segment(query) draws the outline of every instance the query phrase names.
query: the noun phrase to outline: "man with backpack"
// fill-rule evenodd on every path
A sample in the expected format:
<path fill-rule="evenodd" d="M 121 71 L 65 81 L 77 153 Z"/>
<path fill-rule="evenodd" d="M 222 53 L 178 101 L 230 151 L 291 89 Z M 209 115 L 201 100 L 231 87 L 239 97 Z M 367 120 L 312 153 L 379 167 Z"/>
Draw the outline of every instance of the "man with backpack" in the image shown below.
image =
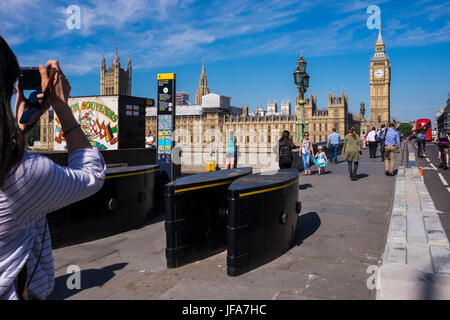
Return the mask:
<path fill-rule="evenodd" d="M 368 142 L 369 148 L 370 158 L 376 158 L 377 142 L 377 132 L 375 127 L 372 127 L 372 129 L 368 134 L 366 140 Z"/>
<path fill-rule="evenodd" d="M 439 151 L 439 159 L 442 159 L 443 155 L 445 155 L 445 163 L 441 160 L 442 161 L 441 165 L 445 171 L 446 169 L 447 171 L 449 164 L 449 148 L 450 136 L 449 134 L 445 132 L 443 128 L 441 128 L 438 133 L 434 141 L 436 143 L 438 143 Z"/>
<path fill-rule="evenodd" d="M 418 149 L 418 157 L 420 158 L 424 158 L 423 153 L 425 150 L 426 139 L 426 135 L 420 130 L 418 130 L 418 132 L 416 136 L 416 141 Z"/>
<path fill-rule="evenodd" d="M 381 161 L 384 161 L 385 159 L 385 142 L 386 134 L 387 130 L 385 125 L 383 124 L 382 123 L 381 127 L 377 140 L 380 144 Z"/>

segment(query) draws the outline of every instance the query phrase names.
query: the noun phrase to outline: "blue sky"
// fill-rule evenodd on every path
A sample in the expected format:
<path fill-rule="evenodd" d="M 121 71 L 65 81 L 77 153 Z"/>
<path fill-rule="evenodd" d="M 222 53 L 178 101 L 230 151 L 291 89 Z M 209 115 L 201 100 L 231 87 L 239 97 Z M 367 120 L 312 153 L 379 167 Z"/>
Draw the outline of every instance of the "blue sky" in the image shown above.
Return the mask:
<path fill-rule="evenodd" d="M 432 118 L 445 101 L 450 90 L 450 1 L 419 1 L 305 0 L 275 0 L 269 1 L 247 0 L 225 0 L 197 1 L 193 0 L 59 1 L 3 0 L 0 9 L 0 34 L 8 41 L 22 66 L 36 66 L 50 59 L 58 59 L 71 82 L 73 95 L 97 95 L 100 90 L 100 62 L 103 51 L 108 67 L 112 62 L 115 51 L 115 40 L 118 39 L 121 64 L 125 65 L 130 54 L 133 65 L 132 95 L 156 98 L 156 73 L 177 72 L 177 90 L 191 92 L 191 104 L 194 100 L 201 69 L 201 60 L 205 59 L 209 86 L 212 92 L 231 96 L 233 106 L 248 105 L 251 110 L 258 106 L 266 106 L 268 100 L 295 99 L 296 91 L 292 74 L 301 51 L 308 62 L 307 71 L 310 75 L 310 92 L 317 93 L 319 108 L 326 108 L 329 89 L 340 95 L 343 88 L 349 92 L 350 111 L 358 114 L 360 101 L 365 101 L 367 110 L 370 104 L 369 79 L 369 65 L 379 30 L 368 28 L 366 22 L 370 15 L 366 12 L 369 5 L 378 5 L 381 9 L 381 29 L 392 68 L 391 99 L 391 114 L 402 121 L 425 117 Z M 70 5 L 78 5 L 81 10 L 81 29 L 68 29 L 65 23 L 69 16 L 66 11 Z"/>

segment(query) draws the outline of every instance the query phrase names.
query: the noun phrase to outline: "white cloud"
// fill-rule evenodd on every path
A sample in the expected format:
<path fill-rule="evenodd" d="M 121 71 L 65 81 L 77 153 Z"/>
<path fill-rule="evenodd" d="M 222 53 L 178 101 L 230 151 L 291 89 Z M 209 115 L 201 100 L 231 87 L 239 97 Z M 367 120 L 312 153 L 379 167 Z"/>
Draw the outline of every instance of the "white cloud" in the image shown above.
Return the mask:
<path fill-rule="evenodd" d="M 64 6 L 58 1 L 2 0 L 0 26 L 0 32 L 12 46 L 25 47 L 18 53 L 22 61 L 36 62 L 55 55 L 65 62 L 69 73 L 80 74 L 90 72 L 98 68 L 102 51 L 106 54 L 108 64 L 114 51 L 116 36 L 119 40 L 119 51 L 121 55 L 131 55 L 135 67 L 143 69 L 159 66 L 170 66 L 198 61 L 205 56 L 209 61 L 272 53 L 284 53 L 304 51 L 309 57 L 334 54 L 344 54 L 359 50 L 369 50 L 367 44 L 376 40 L 376 34 L 365 29 L 368 16 L 364 9 L 369 5 L 389 2 L 384 0 L 370 2 L 358 0 L 329 2 L 324 0 L 275 0 L 269 1 L 247 0 L 212 0 L 208 2 L 191 0 L 130 0 L 126 1 L 112 0 L 87 0 L 81 3 L 82 30 L 68 30 L 65 25 L 67 17 Z M 410 10 L 404 9 L 391 18 L 383 14 L 383 37 L 389 40 L 389 47 L 398 46 L 423 45 L 450 40 L 448 23 L 439 27 L 424 25 L 423 19 L 442 18 L 449 14 L 449 3 L 424 3 Z M 328 13 L 324 19 L 315 22 L 311 15 Z M 422 28 L 415 26 L 412 16 L 422 18 Z M 28 41 L 39 48 L 34 49 L 31 45 L 26 46 Z"/>

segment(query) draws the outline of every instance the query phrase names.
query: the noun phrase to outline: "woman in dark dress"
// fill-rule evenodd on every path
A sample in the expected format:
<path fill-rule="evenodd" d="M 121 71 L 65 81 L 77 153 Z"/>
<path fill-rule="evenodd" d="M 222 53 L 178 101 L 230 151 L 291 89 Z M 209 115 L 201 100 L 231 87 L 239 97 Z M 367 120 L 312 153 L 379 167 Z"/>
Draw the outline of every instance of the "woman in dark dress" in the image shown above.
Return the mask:
<path fill-rule="evenodd" d="M 291 168 L 293 160 L 292 149 L 298 148 L 296 147 L 292 141 L 289 131 L 285 130 L 284 129 L 282 136 L 282 137 L 279 141 L 279 165 L 280 169 Z"/>

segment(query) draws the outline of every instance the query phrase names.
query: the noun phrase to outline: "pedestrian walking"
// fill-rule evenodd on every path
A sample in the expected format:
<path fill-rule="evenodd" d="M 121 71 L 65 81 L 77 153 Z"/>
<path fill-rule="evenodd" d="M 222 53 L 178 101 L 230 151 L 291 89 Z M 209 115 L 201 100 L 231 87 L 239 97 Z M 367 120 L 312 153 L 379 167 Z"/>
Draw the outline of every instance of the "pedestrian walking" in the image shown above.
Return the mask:
<path fill-rule="evenodd" d="M 292 149 L 298 148 L 296 147 L 292 141 L 289 131 L 285 130 L 284 130 L 282 134 L 282 138 L 279 141 L 279 165 L 280 169 L 291 168 L 293 160 Z"/>
<path fill-rule="evenodd" d="M 381 126 L 380 132 L 378 135 L 378 141 L 380 145 L 381 161 L 384 161 L 385 157 L 385 136 L 387 129 L 385 125 L 383 123 Z"/>
<path fill-rule="evenodd" d="M 51 67 L 51 76 L 43 65 L 39 66 L 42 93 L 37 95 L 41 109 L 46 109 L 51 105 L 61 124 L 68 149 L 68 166 L 59 166 L 43 155 L 29 152 L 25 149 L 25 138 L 22 131 L 28 124 L 20 120 L 28 121 L 22 116 L 29 110 L 29 104 L 20 85 L 14 86 L 19 76 L 19 65 L 15 56 L 4 39 L 0 35 L 0 198 L 0 300 L 43 300 L 53 291 L 55 280 L 50 232 L 46 218 L 49 213 L 93 195 L 102 187 L 105 178 L 106 166 L 101 153 L 92 147 L 76 120 L 67 102 L 71 89 L 69 82 L 56 60 L 48 61 L 46 67 Z M 16 103 L 14 116 L 11 109 L 11 98 L 16 88 Z"/>
<path fill-rule="evenodd" d="M 235 136 L 234 137 L 234 132 L 232 129 L 229 133 L 229 135 L 226 139 L 226 169 L 234 168 L 236 151 L 236 144 L 237 140 Z"/>
<path fill-rule="evenodd" d="M 395 167 L 396 153 L 399 153 L 401 148 L 400 133 L 395 129 L 395 125 L 392 123 L 390 123 L 386 133 L 385 142 L 385 166 L 386 172 L 385 172 L 387 176 L 393 176 L 394 169 Z"/>
<path fill-rule="evenodd" d="M 328 160 L 322 146 L 318 146 L 318 151 L 315 158 L 313 158 L 314 163 L 317 165 L 318 169 L 318 173 L 319 175 L 323 173 L 325 173 L 325 167 L 327 166 L 328 162 Z"/>
<path fill-rule="evenodd" d="M 302 158 L 305 172 L 304 175 L 311 175 L 310 166 L 311 157 L 314 157 L 314 153 L 311 141 L 309 139 L 309 133 L 305 132 L 301 147 L 300 154 Z"/>
<path fill-rule="evenodd" d="M 360 157 L 362 153 L 361 146 L 361 142 L 358 138 L 355 131 L 353 127 L 349 129 L 349 134 L 345 136 L 344 140 L 344 144 L 343 148 L 342 155 L 348 163 L 348 170 L 350 178 L 353 182 L 357 180 L 356 175 L 358 168 Z"/>
<path fill-rule="evenodd" d="M 364 130 L 360 135 L 360 137 L 362 149 L 365 149 L 366 147 L 366 134 Z"/>
<path fill-rule="evenodd" d="M 327 143 L 327 147 L 330 151 L 331 155 L 330 157 L 330 161 L 337 165 L 338 161 L 338 150 L 339 142 L 341 138 L 339 134 L 336 132 L 336 128 L 332 128 L 332 132 L 328 137 Z"/>
<path fill-rule="evenodd" d="M 367 141 L 369 148 L 370 159 L 371 158 L 376 158 L 377 142 L 377 135 L 376 128 L 372 126 L 372 130 L 367 134 L 366 142 Z"/>

